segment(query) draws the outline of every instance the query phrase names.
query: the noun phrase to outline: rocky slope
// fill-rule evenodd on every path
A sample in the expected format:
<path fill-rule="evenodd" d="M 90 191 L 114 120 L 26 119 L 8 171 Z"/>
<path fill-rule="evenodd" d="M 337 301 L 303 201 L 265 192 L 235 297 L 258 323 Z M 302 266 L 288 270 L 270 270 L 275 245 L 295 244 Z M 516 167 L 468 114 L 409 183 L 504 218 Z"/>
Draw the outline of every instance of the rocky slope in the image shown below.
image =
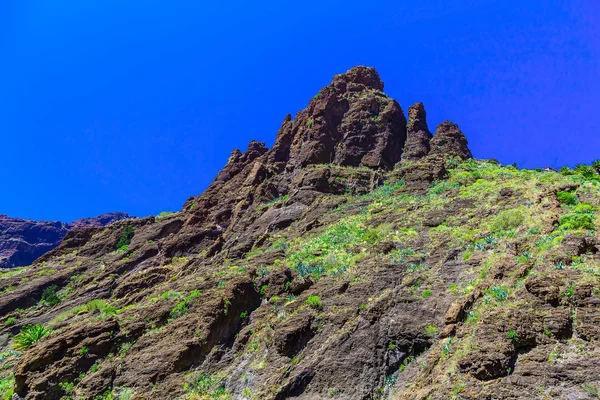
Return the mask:
<path fill-rule="evenodd" d="M 75 228 L 96 227 L 104 226 L 120 220 L 132 218 L 124 213 L 108 213 L 92 218 L 81 219 L 70 223 L 25 220 L 17 218 L 11 218 L 5 215 L 0 215 L 0 269 L 29 265 L 39 257 L 58 246 L 68 231 Z"/>
<path fill-rule="evenodd" d="M 407 122 L 399 104 L 384 94 L 381 80 L 374 69 L 358 67 L 334 78 L 294 119 L 286 116 L 272 149 L 253 141 L 243 153 L 237 149 L 205 193 L 187 200 L 180 212 L 163 217 L 121 221 L 108 227 L 70 231 L 60 245 L 28 268 L 16 269 L 0 276 L 1 362 L 5 364 L 0 390 L 16 399 L 503 399 L 584 399 L 597 397 L 600 384 L 598 365 L 600 240 L 596 232 L 600 188 L 598 171 L 586 166 L 561 171 L 521 170 L 492 161 L 473 160 L 465 138 L 456 125 L 445 121 L 430 135 L 422 103 L 411 106 Z M 38 324 L 40 340 L 25 340 L 29 324 Z"/>

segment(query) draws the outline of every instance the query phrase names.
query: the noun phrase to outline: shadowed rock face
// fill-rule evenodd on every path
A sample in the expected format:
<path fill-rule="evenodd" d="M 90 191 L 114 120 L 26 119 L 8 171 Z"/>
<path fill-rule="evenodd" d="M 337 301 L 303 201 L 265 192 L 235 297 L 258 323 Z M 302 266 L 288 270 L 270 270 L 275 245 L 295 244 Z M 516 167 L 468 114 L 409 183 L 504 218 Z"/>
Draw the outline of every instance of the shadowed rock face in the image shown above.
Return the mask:
<path fill-rule="evenodd" d="M 124 213 L 108 213 L 96 217 L 77 220 L 70 223 L 25 220 L 16 218 L 11 218 L 5 215 L 0 215 L 0 268 L 7 268 L 28 265 L 47 252 L 57 247 L 69 230 L 77 228 L 100 227 L 108 225 L 116 221 L 132 217 Z"/>

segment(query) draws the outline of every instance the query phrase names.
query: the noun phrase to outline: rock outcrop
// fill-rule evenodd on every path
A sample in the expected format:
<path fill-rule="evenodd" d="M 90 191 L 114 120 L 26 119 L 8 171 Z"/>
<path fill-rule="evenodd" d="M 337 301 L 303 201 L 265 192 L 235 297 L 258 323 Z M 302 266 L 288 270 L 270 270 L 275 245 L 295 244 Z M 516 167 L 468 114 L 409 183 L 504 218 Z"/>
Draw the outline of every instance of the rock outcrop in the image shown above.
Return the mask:
<path fill-rule="evenodd" d="M 436 132 L 430 142 L 430 153 L 447 157 L 457 157 L 463 159 L 471 158 L 472 155 L 468 147 L 467 139 L 457 125 L 449 121 L 444 121 L 436 127 Z"/>
<path fill-rule="evenodd" d="M 412 161 L 416 161 L 428 155 L 430 150 L 430 142 L 432 135 L 428 128 L 426 120 L 426 112 L 423 103 L 419 102 L 411 106 L 408 110 L 407 139 L 405 143 L 401 159 L 402 162 Z"/>
<path fill-rule="evenodd" d="M 108 213 L 96 217 L 77 220 L 70 223 L 25 220 L 16 218 L 11 218 L 5 215 L 0 215 L 0 269 L 28 265 L 49 251 L 57 247 L 69 230 L 77 228 L 98 227 L 105 226 L 117 221 L 131 217 L 124 213 Z"/>

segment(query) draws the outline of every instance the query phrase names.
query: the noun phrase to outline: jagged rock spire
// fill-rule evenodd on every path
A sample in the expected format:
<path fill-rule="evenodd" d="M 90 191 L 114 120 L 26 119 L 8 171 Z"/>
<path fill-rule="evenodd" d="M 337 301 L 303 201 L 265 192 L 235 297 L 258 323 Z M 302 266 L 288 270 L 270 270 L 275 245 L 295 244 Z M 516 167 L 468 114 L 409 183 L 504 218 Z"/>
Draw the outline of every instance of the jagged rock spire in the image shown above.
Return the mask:
<path fill-rule="evenodd" d="M 437 126 L 435 134 L 430 142 L 430 154 L 437 154 L 446 157 L 458 157 L 464 159 L 471 158 L 472 155 L 468 147 L 467 139 L 457 125 L 449 121 L 445 121 Z"/>
<path fill-rule="evenodd" d="M 273 160 L 283 160 L 287 143 L 291 143 L 287 152 L 287 169 L 298 169 L 310 164 L 321 164 L 330 163 L 347 166 L 366 166 L 372 168 L 391 169 L 400 158 L 406 137 L 406 119 L 399 104 L 382 92 L 384 85 L 375 69 L 361 66 L 353 68 L 344 74 L 336 75 L 331 83 L 322 89 L 310 102 L 307 108 L 299 112 L 293 122 L 286 119 L 279 132 L 275 147 L 277 153 L 272 155 Z"/>
<path fill-rule="evenodd" d="M 430 142 L 432 135 L 428 128 L 426 120 L 426 112 L 422 102 L 418 102 L 408 108 L 407 138 L 401 158 L 402 162 L 411 161 L 416 161 L 426 156 L 430 150 Z"/>
<path fill-rule="evenodd" d="M 233 150 L 225 167 L 220 171 L 215 180 L 221 182 L 226 182 L 242 170 L 247 165 L 268 151 L 265 144 L 251 139 L 246 152 L 242 153 L 238 148 Z"/>

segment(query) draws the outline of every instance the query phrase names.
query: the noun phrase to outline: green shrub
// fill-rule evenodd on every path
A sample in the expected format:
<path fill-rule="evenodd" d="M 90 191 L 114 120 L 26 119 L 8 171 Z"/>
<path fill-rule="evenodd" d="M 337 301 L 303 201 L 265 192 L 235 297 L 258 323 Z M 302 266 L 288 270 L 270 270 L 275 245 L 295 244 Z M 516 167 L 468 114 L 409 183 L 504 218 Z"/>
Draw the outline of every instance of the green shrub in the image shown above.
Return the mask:
<path fill-rule="evenodd" d="M 11 326 L 17 323 L 15 322 L 17 321 L 15 317 L 9 317 L 5 322 L 4 326 Z"/>
<path fill-rule="evenodd" d="M 586 214 L 567 214 L 560 217 L 559 220 L 560 227 L 563 229 L 594 229 L 594 224 L 592 215 Z"/>
<path fill-rule="evenodd" d="M 592 167 L 584 164 L 577 164 L 575 168 L 575 172 L 580 174 L 583 178 L 588 179 L 598 179 L 598 175 L 596 170 Z"/>
<path fill-rule="evenodd" d="M 10 400 L 13 398 L 14 386 L 14 377 L 12 374 L 4 378 L 0 378 L 0 399 L 5 400 Z"/>
<path fill-rule="evenodd" d="M 173 214 L 175 214 L 175 212 L 168 211 L 164 211 L 160 213 L 156 216 L 157 221 L 159 219 L 160 219 L 164 218 Z"/>
<path fill-rule="evenodd" d="M 24 350 L 30 347 L 42 338 L 47 335 L 52 331 L 40 324 L 35 325 L 29 325 L 25 326 L 21 329 L 20 333 L 16 335 L 13 339 L 13 348 L 19 351 Z"/>
<path fill-rule="evenodd" d="M 60 299 L 57 294 L 58 289 L 57 285 L 52 285 L 43 290 L 41 301 L 41 302 L 47 304 L 48 306 L 52 306 L 60 302 Z"/>
<path fill-rule="evenodd" d="M 503 230 L 506 231 L 517 228 L 523 223 L 524 219 L 523 213 L 518 209 L 514 209 L 510 210 L 506 210 L 500 213 L 494 220 L 491 226 L 492 231 L 499 231 Z"/>
<path fill-rule="evenodd" d="M 370 230 L 364 233 L 363 238 L 364 241 L 370 244 L 374 244 L 378 243 L 381 239 L 379 232 L 375 229 L 374 230 Z"/>
<path fill-rule="evenodd" d="M 306 304 L 311 307 L 315 309 L 322 309 L 323 305 L 319 296 L 315 295 L 310 295 L 306 301 Z"/>
<path fill-rule="evenodd" d="M 134 235 L 133 228 L 130 226 L 126 226 L 119 240 L 116 245 L 116 248 L 120 250 L 124 248 L 125 248 L 126 251 L 128 245 L 130 244 L 132 239 Z"/>
<path fill-rule="evenodd" d="M 68 395 L 68 394 L 72 393 L 73 387 L 74 389 L 74 382 L 60 382 L 58 386 L 64 393 Z"/>
<path fill-rule="evenodd" d="M 566 205 L 577 205 L 578 203 L 578 199 L 576 194 L 574 193 L 563 191 L 559 191 L 557 194 L 557 198 L 560 203 Z"/>
<path fill-rule="evenodd" d="M 431 337 L 436 336 L 439 331 L 439 329 L 435 326 L 431 325 L 427 325 L 424 329 L 427 336 Z"/>
<path fill-rule="evenodd" d="M 592 214 L 595 210 L 594 206 L 588 203 L 582 203 L 578 205 L 577 205 L 574 210 L 576 214 Z"/>
<path fill-rule="evenodd" d="M 187 305 L 185 301 L 181 301 L 171 310 L 170 314 L 172 318 L 178 318 L 186 314 L 187 314 L 188 310 L 189 310 Z"/>
<path fill-rule="evenodd" d="M 422 297 L 428 297 L 432 295 L 432 291 L 430 290 L 424 290 L 421 294 Z"/>
<path fill-rule="evenodd" d="M 501 286 L 495 286 L 485 291 L 492 295 L 492 297 L 498 301 L 503 301 L 507 299 L 508 293 L 507 289 Z"/>

